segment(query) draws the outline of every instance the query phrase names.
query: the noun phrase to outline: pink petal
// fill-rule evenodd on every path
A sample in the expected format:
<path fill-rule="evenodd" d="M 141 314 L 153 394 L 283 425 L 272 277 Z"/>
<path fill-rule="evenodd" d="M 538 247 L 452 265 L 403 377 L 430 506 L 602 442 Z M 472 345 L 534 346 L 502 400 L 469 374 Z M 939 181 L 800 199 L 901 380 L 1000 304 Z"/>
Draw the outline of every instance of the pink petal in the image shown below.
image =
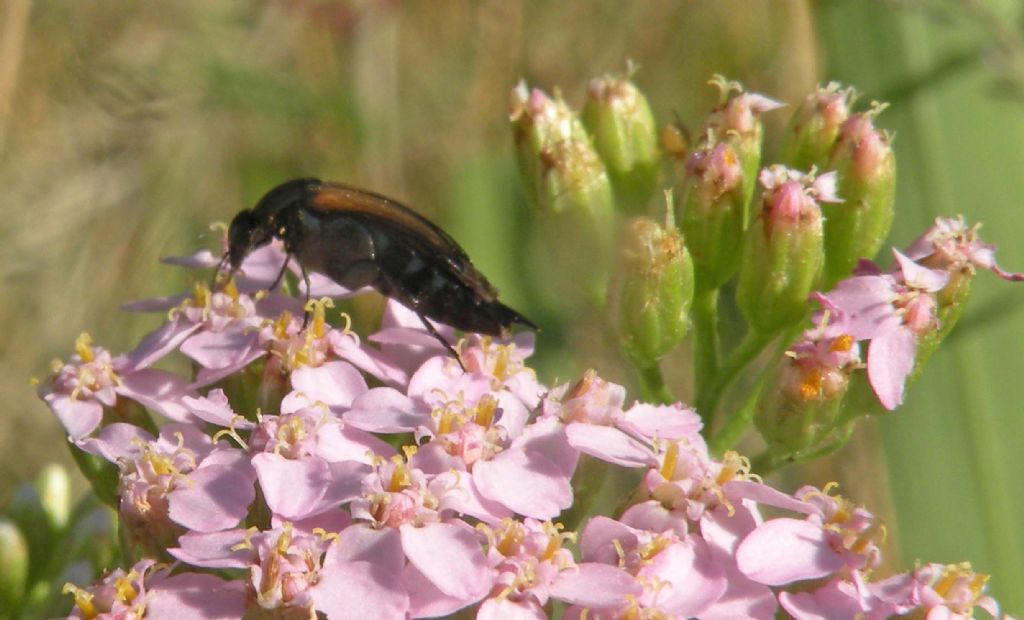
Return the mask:
<path fill-rule="evenodd" d="M 250 566 L 253 550 L 249 548 L 239 548 L 238 545 L 244 541 L 247 535 L 246 530 L 237 529 L 228 531 L 212 533 L 188 533 L 179 537 L 178 541 L 179 547 L 167 549 L 170 555 L 185 563 L 204 568 L 246 568 Z"/>
<path fill-rule="evenodd" d="M 183 378 L 167 371 L 152 369 L 144 369 L 122 376 L 122 384 L 117 389 L 118 393 L 143 405 L 153 410 L 169 420 L 184 422 L 192 419 L 191 415 L 183 403 L 181 398 L 189 394 L 189 390 Z"/>
<path fill-rule="evenodd" d="M 573 495 L 569 480 L 551 460 L 537 453 L 527 453 L 511 448 L 489 461 L 479 461 L 474 466 L 473 475 L 478 490 L 484 497 L 502 504 L 517 513 L 539 519 L 551 519 L 573 504 Z"/>
<path fill-rule="evenodd" d="M 266 355 L 267 351 L 257 346 L 254 346 L 247 351 L 242 352 L 230 365 L 219 368 L 200 368 L 193 383 L 188 386 L 192 389 L 198 389 L 217 382 L 226 377 L 244 368 L 254 361 Z"/>
<path fill-rule="evenodd" d="M 212 575 L 192 573 L 182 573 L 162 580 L 150 586 L 147 590 L 145 617 L 149 620 L 181 620 L 185 618 L 197 620 L 230 620 L 241 618 L 245 611 L 245 589 L 241 582 L 233 581 L 229 582 Z"/>
<path fill-rule="evenodd" d="M 656 467 L 658 463 L 650 448 L 616 428 L 582 423 L 569 423 L 565 430 L 568 444 L 580 451 L 607 462 L 626 467 Z"/>
<path fill-rule="evenodd" d="M 202 420 L 219 426 L 228 427 L 234 426 L 235 429 L 248 430 L 255 428 L 255 424 L 237 415 L 231 407 L 227 397 L 223 390 L 218 388 L 209 392 L 205 397 L 196 398 L 189 396 L 182 397 L 182 401 L 192 414 Z"/>
<path fill-rule="evenodd" d="M 485 600 L 481 605 L 476 615 L 476 620 L 546 620 L 548 617 L 543 608 L 532 597 L 524 600 L 515 600 L 505 597 L 497 597 Z"/>
<path fill-rule="evenodd" d="M 574 568 L 561 571 L 551 585 L 550 595 L 565 602 L 592 607 L 606 607 L 620 604 L 627 595 L 638 595 L 642 590 L 635 577 L 627 572 L 615 566 L 595 563 L 583 563 Z"/>
<path fill-rule="evenodd" d="M 826 534 L 819 525 L 806 521 L 784 518 L 778 518 L 764 523 L 748 536 L 736 549 L 736 563 L 740 570 L 752 580 L 770 586 L 784 585 L 796 581 L 819 578 L 831 574 L 843 566 L 842 557 L 830 548 Z"/>
<path fill-rule="evenodd" d="M 413 618 L 426 618 L 445 617 L 477 601 L 481 597 L 456 597 L 444 593 L 413 565 L 409 564 L 403 570 L 400 581 L 409 595 L 410 603 L 409 615 Z"/>
<path fill-rule="evenodd" d="M 410 432 L 429 421 L 429 411 L 417 411 L 412 400 L 395 389 L 389 388 L 374 388 L 359 396 L 352 403 L 351 409 L 342 415 L 345 423 L 366 431 L 388 433 Z"/>
<path fill-rule="evenodd" d="M 779 596 L 779 601 L 784 609 L 796 620 L 855 620 L 865 617 L 865 610 L 862 606 L 858 595 L 853 585 L 845 582 L 832 582 L 812 593 L 804 592 L 796 593 L 782 592 Z"/>
<path fill-rule="evenodd" d="M 304 366 L 293 371 L 291 375 L 291 383 L 294 390 L 304 393 L 310 399 L 323 402 L 332 408 L 349 408 L 355 398 L 365 393 L 368 389 L 364 378 L 350 363 L 342 361 L 332 361 L 317 367 Z"/>
<path fill-rule="evenodd" d="M 710 550 L 702 539 L 696 536 L 689 536 L 684 540 L 671 545 L 656 555 L 642 568 L 637 576 L 637 581 L 655 583 L 663 581 L 671 584 L 671 588 L 660 589 L 655 596 L 658 606 L 678 617 L 696 617 L 721 597 L 727 586 L 722 566 L 715 561 Z"/>
<path fill-rule="evenodd" d="M 406 563 L 400 534 L 396 529 L 387 528 L 378 530 L 361 523 L 356 523 L 341 532 L 340 543 L 332 546 L 325 557 L 325 567 L 337 562 L 372 561 L 393 572 L 400 572 Z"/>
<path fill-rule="evenodd" d="M 320 581 L 310 590 L 317 610 L 327 615 L 330 620 L 366 620 L 372 618 L 403 620 L 409 608 L 409 598 L 402 586 L 399 575 L 371 562 L 345 562 L 336 564 L 320 572 Z"/>
<path fill-rule="evenodd" d="M 918 264 L 898 250 L 893 247 L 892 251 L 899 265 L 905 282 L 913 288 L 934 292 L 938 291 L 945 287 L 949 280 L 949 275 L 946 271 L 931 269 Z"/>
<path fill-rule="evenodd" d="M 371 434 L 363 431 L 336 423 L 329 423 L 320 427 L 317 433 L 317 445 L 316 454 L 329 462 L 356 461 L 369 464 L 376 456 L 389 456 L 395 453 L 395 448 Z"/>
<path fill-rule="evenodd" d="M 579 453 L 568 444 L 564 425 L 557 419 L 553 417 L 546 417 L 536 421 L 525 428 L 522 434 L 514 440 L 511 448 L 536 453 L 555 463 L 563 475 L 568 479 L 572 476 L 579 458 Z"/>
<path fill-rule="evenodd" d="M 154 437 L 144 430 L 132 424 L 122 423 L 113 423 L 103 428 L 96 438 L 86 438 L 76 442 L 77 446 L 88 453 L 101 457 L 115 464 L 120 459 L 136 454 L 142 444 L 154 441 Z"/>
<path fill-rule="evenodd" d="M 632 549 L 637 546 L 638 540 L 634 529 L 611 518 L 599 515 L 591 518 L 584 528 L 580 540 L 580 555 L 584 562 L 597 562 L 605 564 L 617 565 L 619 560 L 618 548 Z"/>
<path fill-rule="evenodd" d="M 689 438 L 693 439 L 698 437 L 703 424 L 700 418 L 692 408 L 683 408 L 677 405 L 656 405 L 645 403 L 636 403 L 627 411 L 623 415 L 618 425 L 622 429 L 640 436 L 670 440 Z"/>
<path fill-rule="evenodd" d="M 310 458 L 291 460 L 273 453 L 261 453 L 252 457 L 252 464 L 258 475 L 261 489 L 268 506 L 274 514 L 287 519 L 298 519 L 310 514 L 324 495 L 328 485 L 332 480 L 330 470 L 326 462 L 318 458 Z"/>
<path fill-rule="evenodd" d="M 449 468 L 435 477 L 434 483 L 450 491 L 443 496 L 439 510 L 451 509 L 463 515 L 468 515 L 487 523 L 495 524 L 506 518 L 512 517 L 513 513 L 509 508 L 495 501 L 485 498 L 477 489 L 473 477 L 459 471 L 454 471 Z M 423 453 L 422 449 L 417 456 Z"/>
<path fill-rule="evenodd" d="M 885 409 L 893 410 L 902 403 L 906 378 L 914 368 L 917 342 L 916 336 L 908 329 L 897 329 L 871 341 L 868 349 L 867 370 L 869 382 Z"/>
<path fill-rule="evenodd" d="M 189 484 L 173 491 L 169 495 L 169 517 L 177 523 L 197 532 L 212 532 L 226 529 L 236 526 L 247 515 L 249 506 L 255 499 L 255 490 L 251 480 L 236 468 L 220 465 L 211 465 L 196 470 L 189 475 Z"/>
<path fill-rule="evenodd" d="M 124 373 L 148 367 L 174 350 L 186 339 L 199 329 L 202 325 L 190 323 L 179 314 L 172 320 L 146 335 L 139 343 L 134 350 L 122 358 L 125 366 L 117 368 L 118 372 Z"/>
<path fill-rule="evenodd" d="M 44 400 L 63 425 L 71 439 L 78 439 L 90 434 L 98 427 L 102 418 L 103 408 L 101 404 L 92 400 L 83 400 L 73 399 L 68 395 L 57 393 L 51 393 L 44 396 Z"/>
<path fill-rule="evenodd" d="M 483 596 L 490 586 L 490 574 L 476 533 L 469 525 L 453 523 L 432 523 L 421 527 L 403 525 L 400 529 L 403 550 L 411 563 L 432 583 L 445 594 L 461 599 L 476 600 Z"/>
<path fill-rule="evenodd" d="M 203 331 L 190 337 L 183 342 L 180 348 L 181 352 L 195 361 L 204 368 L 213 369 L 236 368 L 240 360 L 246 359 L 253 349 L 257 348 L 258 336 L 256 332 L 239 328 L 222 331 Z"/>

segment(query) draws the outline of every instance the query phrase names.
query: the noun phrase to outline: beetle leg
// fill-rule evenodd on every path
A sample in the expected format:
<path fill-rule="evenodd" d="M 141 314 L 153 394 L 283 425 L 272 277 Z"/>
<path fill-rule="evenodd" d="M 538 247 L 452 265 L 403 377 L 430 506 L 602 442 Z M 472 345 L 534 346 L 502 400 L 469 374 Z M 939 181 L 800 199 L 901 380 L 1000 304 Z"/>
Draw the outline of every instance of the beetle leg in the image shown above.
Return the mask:
<path fill-rule="evenodd" d="M 417 312 L 417 315 L 423 324 L 434 338 L 436 338 L 456 360 L 464 372 L 468 372 L 461 359 L 461 357 L 454 347 L 442 336 L 423 314 Z"/>
<path fill-rule="evenodd" d="M 311 312 L 309 308 L 309 304 L 311 292 L 311 287 L 309 275 L 304 265 L 303 266 L 300 261 L 299 265 L 302 277 L 305 284 L 306 292 L 306 297 L 303 305 L 304 311 L 304 318 L 302 328 L 304 331 L 308 324 L 310 318 Z"/>
<path fill-rule="evenodd" d="M 287 254 L 280 271 L 272 283 L 267 289 L 271 291 L 277 287 L 282 281 L 287 269 L 289 263 L 291 259 L 291 255 Z"/>

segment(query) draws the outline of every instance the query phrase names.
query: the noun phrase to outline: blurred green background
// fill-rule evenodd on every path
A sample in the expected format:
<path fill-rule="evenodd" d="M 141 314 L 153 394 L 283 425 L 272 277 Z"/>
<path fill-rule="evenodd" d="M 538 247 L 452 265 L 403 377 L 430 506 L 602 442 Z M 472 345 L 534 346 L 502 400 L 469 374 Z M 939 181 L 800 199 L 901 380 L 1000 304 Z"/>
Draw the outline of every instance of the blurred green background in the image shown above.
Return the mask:
<path fill-rule="evenodd" d="M 608 329 L 597 319 L 579 328 L 542 302 L 540 294 L 548 267 L 537 262 L 530 217 L 515 167 L 507 118 L 509 89 L 522 77 L 580 106 L 588 78 L 637 62 L 636 82 L 646 92 L 659 119 L 697 126 L 717 96 L 706 80 L 717 72 L 780 100 L 797 103 L 816 83 L 836 79 L 857 87 L 864 97 L 892 102 L 878 124 L 894 132 L 900 177 L 893 244 L 906 245 L 940 213 L 985 222 L 984 238 L 999 245 L 1002 265 L 1024 271 L 1024 51 L 1021 4 L 1016 0 L 802 0 L 630 3 L 616 1 L 350 2 L 313 1 L 45 2 L 6 0 L 0 5 L 0 329 L 0 506 L 47 461 L 69 461 L 59 426 L 34 394 L 29 378 L 45 376 L 50 358 L 66 357 L 83 329 L 116 352 L 128 350 L 159 318 L 118 312 L 118 305 L 136 298 L 174 293 L 187 283 L 187 276 L 157 259 L 217 245 L 209 223 L 226 220 L 281 180 L 302 174 L 346 181 L 404 199 L 447 227 L 513 306 L 542 323 L 538 366 L 544 381 L 566 380 L 590 366 L 611 380 L 631 384 L 634 377 L 593 329 Z M 861 423 L 855 440 L 839 456 L 780 477 L 783 488 L 838 479 L 843 493 L 884 515 L 889 523 L 889 566 L 911 568 L 915 561 L 971 561 L 976 570 L 993 574 L 992 590 L 1009 611 L 1024 612 L 1024 470 L 1015 456 L 1024 435 L 1024 290 L 981 274 L 965 320 L 910 391 L 907 406 L 881 419 Z M 685 396 L 688 376 L 682 354 L 669 379 Z M 769 145 L 786 120 L 786 111 L 767 116 Z"/>

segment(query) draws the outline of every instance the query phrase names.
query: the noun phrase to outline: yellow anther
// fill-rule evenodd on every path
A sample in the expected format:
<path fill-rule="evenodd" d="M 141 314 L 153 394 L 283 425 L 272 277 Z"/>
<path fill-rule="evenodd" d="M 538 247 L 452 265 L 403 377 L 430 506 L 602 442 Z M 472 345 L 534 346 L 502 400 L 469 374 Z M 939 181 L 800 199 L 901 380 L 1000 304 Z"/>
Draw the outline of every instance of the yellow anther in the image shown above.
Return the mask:
<path fill-rule="evenodd" d="M 86 620 L 90 620 L 98 615 L 98 611 L 92 603 L 94 595 L 72 583 L 68 582 L 62 588 L 62 594 L 71 594 L 74 600 L 74 604 L 78 609 Z"/>
<path fill-rule="evenodd" d="M 253 526 L 246 530 L 242 541 L 234 545 L 230 549 L 233 551 L 250 550 L 254 548 L 251 537 L 260 531 L 257 527 Z"/>
<path fill-rule="evenodd" d="M 830 352 L 848 352 L 852 347 L 854 343 L 854 340 L 852 336 L 848 334 L 844 334 L 834 339 L 829 349 Z"/>
<path fill-rule="evenodd" d="M 486 428 L 492 426 L 497 408 L 497 400 L 492 394 L 485 394 L 478 403 L 476 409 L 476 413 L 474 421 L 479 425 Z"/>
<path fill-rule="evenodd" d="M 86 363 L 92 362 L 94 359 L 93 351 L 91 346 L 93 342 L 91 335 L 87 332 L 82 332 L 75 341 L 75 349 L 81 360 Z"/>
<path fill-rule="evenodd" d="M 239 298 L 240 294 L 237 288 L 234 278 L 232 276 L 225 285 L 223 291 L 233 300 L 237 302 Z"/>
<path fill-rule="evenodd" d="M 133 581 L 141 576 L 136 571 L 132 570 L 127 574 L 115 580 L 115 589 L 117 597 L 122 601 L 129 604 L 135 599 L 138 594 Z"/>
<path fill-rule="evenodd" d="M 678 459 L 679 453 L 679 447 L 678 443 L 670 443 L 664 455 L 663 461 L 659 473 L 666 479 L 671 480 L 674 474 Z"/>
<path fill-rule="evenodd" d="M 388 485 L 386 489 L 389 492 L 396 493 L 408 488 L 412 485 L 412 479 L 411 474 L 406 465 L 402 464 L 395 467 Z"/>

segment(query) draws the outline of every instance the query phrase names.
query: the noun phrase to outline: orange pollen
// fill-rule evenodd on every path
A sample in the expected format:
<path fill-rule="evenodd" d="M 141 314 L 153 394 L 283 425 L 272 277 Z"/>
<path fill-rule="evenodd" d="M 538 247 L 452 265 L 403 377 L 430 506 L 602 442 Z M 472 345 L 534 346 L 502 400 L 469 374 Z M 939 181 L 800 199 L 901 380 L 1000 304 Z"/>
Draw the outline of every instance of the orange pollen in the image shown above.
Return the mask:
<path fill-rule="evenodd" d="M 851 350 L 854 343 L 854 340 L 852 336 L 848 334 L 844 334 L 834 339 L 829 349 L 830 352 L 847 352 Z"/>
<path fill-rule="evenodd" d="M 799 392 L 801 397 L 805 400 L 811 400 L 818 397 L 821 392 L 823 381 L 823 373 L 818 369 L 814 369 L 804 373 L 802 380 L 799 385 Z"/>

